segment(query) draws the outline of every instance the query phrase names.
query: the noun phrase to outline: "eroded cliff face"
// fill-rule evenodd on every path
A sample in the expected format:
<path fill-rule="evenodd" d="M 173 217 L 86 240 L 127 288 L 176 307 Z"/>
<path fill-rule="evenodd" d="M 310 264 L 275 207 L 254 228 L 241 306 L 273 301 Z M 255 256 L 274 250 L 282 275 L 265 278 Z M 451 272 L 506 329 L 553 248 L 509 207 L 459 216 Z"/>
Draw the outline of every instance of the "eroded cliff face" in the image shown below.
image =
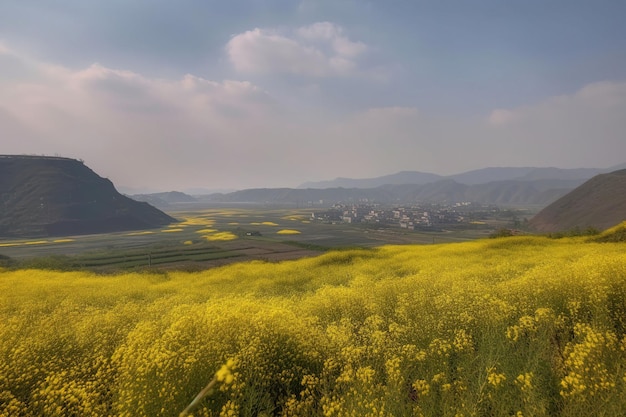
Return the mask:
<path fill-rule="evenodd" d="M 177 221 L 161 211 L 146 203 L 137 202 L 117 192 L 111 181 L 99 176 L 81 161 L 67 158 L 27 156 L 0 156 L 0 236 L 9 237 L 55 236 L 98 233 L 155 228 Z"/>

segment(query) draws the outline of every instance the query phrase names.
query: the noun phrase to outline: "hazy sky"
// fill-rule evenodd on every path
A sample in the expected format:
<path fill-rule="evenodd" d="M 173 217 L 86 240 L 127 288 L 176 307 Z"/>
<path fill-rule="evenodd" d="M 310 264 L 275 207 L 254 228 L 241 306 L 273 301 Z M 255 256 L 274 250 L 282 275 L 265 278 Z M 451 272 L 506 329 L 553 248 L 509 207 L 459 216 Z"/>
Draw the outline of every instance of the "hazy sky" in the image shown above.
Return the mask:
<path fill-rule="evenodd" d="M 345 177 L 371 177 L 409 170 L 449 174 L 490 166 L 609 167 L 626 161 L 626 1 L 586 0 L 429 0 L 227 0 L 104 0 L 1 0 L 0 5 L 0 153 L 60 155 L 83 159 L 93 170 L 120 186 L 167 190 L 194 187 L 221 188 L 296 186 L 302 182 Z"/>

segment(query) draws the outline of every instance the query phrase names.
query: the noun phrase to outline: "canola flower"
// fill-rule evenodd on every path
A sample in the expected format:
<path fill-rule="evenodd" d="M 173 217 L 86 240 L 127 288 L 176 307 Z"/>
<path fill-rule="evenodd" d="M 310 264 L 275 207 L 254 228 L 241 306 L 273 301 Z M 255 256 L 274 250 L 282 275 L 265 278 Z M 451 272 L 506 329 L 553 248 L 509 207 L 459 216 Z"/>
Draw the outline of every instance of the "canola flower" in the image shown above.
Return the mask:
<path fill-rule="evenodd" d="M 194 232 L 200 234 L 213 233 L 218 231 L 217 229 L 209 228 L 204 228 L 202 229 L 197 230 Z"/>
<path fill-rule="evenodd" d="M 202 236 L 207 240 L 210 241 L 226 241 L 233 240 L 239 238 L 234 233 L 230 232 L 218 232 L 216 233 Z"/>
<path fill-rule="evenodd" d="M 180 413 L 180 417 L 187 416 L 194 407 L 196 407 L 203 398 L 210 394 L 215 385 L 220 382 L 226 386 L 233 383 L 234 379 L 233 371 L 236 365 L 234 360 L 230 359 L 215 373 L 214 378 L 200 391 L 189 405 Z"/>
<path fill-rule="evenodd" d="M 535 237 L 517 237 L 447 245 L 399 246 L 329 252 L 317 257 L 280 263 L 248 262 L 197 272 L 135 273 L 101 276 L 85 272 L 60 272 L 41 270 L 0 270 L 0 416 L 71 415 L 114 416 L 172 416 L 185 411 L 196 416 L 461 416 L 621 416 L 626 406 L 626 254 L 623 243 L 593 243 L 580 238 L 553 240 Z"/>
<path fill-rule="evenodd" d="M 170 226 L 176 227 L 181 226 L 210 226 L 214 224 L 215 220 L 209 217 L 201 216 L 195 217 L 185 217 L 182 221 Z"/>
<path fill-rule="evenodd" d="M 282 229 L 278 231 L 275 233 L 282 235 L 293 235 L 300 234 L 301 232 L 297 230 L 293 229 Z"/>

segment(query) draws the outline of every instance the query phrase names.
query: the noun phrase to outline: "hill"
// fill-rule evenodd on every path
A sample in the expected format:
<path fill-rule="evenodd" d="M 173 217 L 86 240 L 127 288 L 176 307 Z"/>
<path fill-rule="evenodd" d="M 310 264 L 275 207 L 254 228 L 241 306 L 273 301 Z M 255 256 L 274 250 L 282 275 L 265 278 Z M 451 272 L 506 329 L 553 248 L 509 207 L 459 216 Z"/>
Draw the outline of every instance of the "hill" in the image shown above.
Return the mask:
<path fill-rule="evenodd" d="M 606 229 L 626 220 L 626 169 L 605 174 L 601 174 L 594 177 L 545 208 L 530 220 L 530 226 L 539 231 L 546 232 L 554 232 L 568 230 L 575 228 L 584 228 L 591 227 L 599 229 Z"/>
<path fill-rule="evenodd" d="M 425 184 L 435 182 L 445 178 L 436 174 L 413 171 L 403 171 L 398 173 L 379 177 L 363 179 L 342 178 L 338 178 L 329 181 L 307 182 L 297 187 L 298 189 L 307 188 L 323 189 L 326 188 L 374 188 L 385 185 L 416 184 Z"/>
<path fill-rule="evenodd" d="M 163 208 L 168 208 L 171 204 L 182 203 L 190 203 L 197 202 L 197 199 L 189 195 L 182 192 L 175 191 L 166 192 L 145 194 L 137 194 L 129 196 L 133 199 L 137 201 L 146 202 L 156 207 Z"/>
<path fill-rule="evenodd" d="M 0 236 L 11 237 L 27 237 L 87 234 L 153 228 L 171 223 L 176 220 L 146 203 L 141 203 L 119 194 L 109 180 L 99 176 L 80 161 L 68 158 L 27 156 L 0 156 Z"/>
<path fill-rule="evenodd" d="M 414 203 L 418 202 L 437 203 L 468 201 L 487 204 L 510 205 L 529 205 L 546 206 L 580 184 L 585 180 L 567 180 L 495 181 L 484 184 L 466 185 L 451 179 L 443 179 L 435 182 L 424 184 L 390 184 L 372 188 L 326 188 L 292 189 L 288 188 L 272 189 L 250 189 L 224 194 L 215 194 L 201 197 L 202 201 L 225 202 L 248 202 L 294 204 L 323 201 L 327 203 L 341 202 L 352 203 L 363 201 L 382 203 Z"/>
<path fill-rule="evenodd" d="M 577 180 L 581 183 L 600 173 L 605 173 L 621 169 L 621 165 L 607 170 L 593 168 L 565 169 L 550 167 L 491 167 L 473 170 L 449 176 L 443 176 L 435 174 L 415 171 L 403 171 L 395 174 L 372 178 L 363 179 L 339 178 L 329 181 L 307 182 L 297 188 L 373 188 L 385 185 L 393 185 L 416 184 L 422 185 L 437 182 L 447 178 L 466 185 L 477 185 L 500 181 L 564 180 Z"/>

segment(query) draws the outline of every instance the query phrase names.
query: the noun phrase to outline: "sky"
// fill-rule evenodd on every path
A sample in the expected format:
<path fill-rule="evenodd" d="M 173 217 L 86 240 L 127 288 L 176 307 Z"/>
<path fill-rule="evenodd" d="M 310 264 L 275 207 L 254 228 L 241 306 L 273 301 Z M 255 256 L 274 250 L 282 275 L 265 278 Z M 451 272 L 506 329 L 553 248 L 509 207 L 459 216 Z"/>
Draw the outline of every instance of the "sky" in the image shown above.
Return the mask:
<path fill-rule="evenodd" d="M 446 175 L 493 166 L 535 166 L 608 168 L 626 161 L 626 1 L 590 0 L 471 0 L 176 0 L 3 0 L 0 4 L 0 154 L 58 155 L 84 160 L 86 165 L 121 188 L 145 191 L 295 187 L 304 182 L 333 179 L 337 177 L 368 178 L 404 171 L 420 171 Z"/>

